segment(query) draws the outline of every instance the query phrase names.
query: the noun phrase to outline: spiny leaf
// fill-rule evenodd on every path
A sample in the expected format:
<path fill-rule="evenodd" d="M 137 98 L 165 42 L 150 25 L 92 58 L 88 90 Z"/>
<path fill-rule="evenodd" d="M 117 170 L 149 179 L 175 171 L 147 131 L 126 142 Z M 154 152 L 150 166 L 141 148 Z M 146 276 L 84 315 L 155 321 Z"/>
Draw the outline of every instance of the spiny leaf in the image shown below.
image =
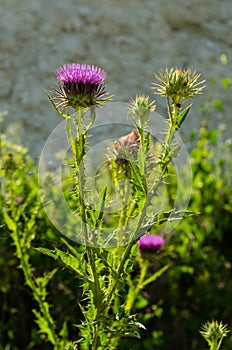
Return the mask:
<path fill-rule="evenodd" d="M 147 194 L 147 185 L 145 176 L 141 173 L 140 169 L 134 161 L 130 161 L 130 165 L 132 169 L 132 181 L 136 188 L 145 195 Z"/>
<path fill-rule="evenodd" d="M 66 114 L 64 113 L 57 107 L 52 98 L 51 95 L 49 95 L 45 90 L 45 93 L 47 96 L 49 100 L 52 104 L 54 108 L 62 117 L 66 118 L 70 118 L 70 114 L 68 113 Z"/>
<path fill-rule="evenodd" d="M 100 208 L 98 217 L 97 218 L 97 223 L 101 221 L 103 216 L 105 203 L 107 191 L 107 187 L 105 187 L 102 192 L 100 196 L 99 202 L 98 204 Z"/>
<path fill-rule="evenodd" d="M 52 318 L 51 321 L 50 319 L 51 323 L 45 318 L 39 312 L 35 310 L 33 310 L 34 315 L 35 313 L 36 319 L 36 323 L 38 324 L 40 331 L 40 333 L 43 333 L 47 335 L 48 339 L 53 345 L 57 345 L 56 336 L 54 332 L 54 324 Z"/>
<path fill-rule="evenodd" d="M 179 129 L 182 124 L 186 118 L 188 113 L 192 106 L 192 104 L 189 105 L 189 106 L 185 108 L 183 112 L 179 115 L 177 121 L 177 125 L 176 129 Z"/>
<path fill-rule="evenodd" d="M 88 278 L 80 272 L 79 264 L 79 260 L 73 255 L 68 253 L 66 253 L 56 248 L 55 250 L 52 250 L 45 248 L 40 247 L 35 249 L 38 250 L 38 251 L 55 259 L 59 259 L 58 258 L 63 262 L 65 266 L 70 268 L 74 271 L 85 280 Z"/>
<path fill-rule="evenodd" d="M 17 227 L 16 223 L 15 222 L 8 214 L 4 209 L 3 212 L 4 219 L 9 230 L 13 231 L 14 232 L 16 231 Z"/>
<path fill-rule="evenodd" d="M 107 192 L 107 187 L 105 187 L 100 195 L 98 202 L 95 207 L 96 207 L 96 210 L 90 208 L 90 210 L 87 210 L 88 217 L 90 218 L 90 225 L 92 225 L 95 227 L 99 227 L 101 223 L 101 222 L 104 212 L 105 201 Z"/>
<path fill-rule="evenodd" d="M 61 329 L 59 333 L 59 335 L 60 335 L 62 339 L 66 341 L 68 338 L 68 332 L 67 321 L 64 321 Z"/>
<path fill-rule="evenodd" d="M 47 272 L 42 277 L 38 277 L 35 279 L 37 286 L 38 286 L 42 289 L 45 289 L 46 286 L 53 277 L 57 271 L 58 269 L 56 268 L 51 271 Z"/>

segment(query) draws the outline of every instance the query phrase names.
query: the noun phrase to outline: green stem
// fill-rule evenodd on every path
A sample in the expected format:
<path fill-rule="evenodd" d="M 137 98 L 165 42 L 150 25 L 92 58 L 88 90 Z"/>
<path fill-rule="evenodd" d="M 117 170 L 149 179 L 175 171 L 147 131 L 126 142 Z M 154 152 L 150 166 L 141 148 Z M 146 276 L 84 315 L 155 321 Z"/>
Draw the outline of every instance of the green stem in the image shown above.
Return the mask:
<path fill-rule="evenodd" d="M 76 169 L 78 181 L 76 185 L 77 194 L 80 202 L 80 213 L 84 229 L 84 230 L 86 242 L 87 245 L 88 239 L 86 223 L 86 211 L 84 199 L 84 192 L 85 180 L 84 165 L 83 160 L 85 153 L 85 149 L 83 127 L 82 122 L 83 114 L 82 109 L 78 109 L 77 112 L 76 124 L 77 130 L 77 140 L 75 141 L 76 147 L 76 153 L 75 151 L 76 160 L 75 158 L 76 164 Z"/>
<path fill-rule="evenodd" d="M 140 291 L 141 290 L 142 290 L 144 286 L 143 283 L 146 277 L 147 272 L 149 265 L 149 261 L 145 259 L 140 264 L 140 274 L 138 282 L 136 287 L 133 285 L 130 286 L 130 289 L 128 293 L 128 297 L 125 306 L 125 310 L 126 310 L 130 311 L 132 308 L 137 298 Z"/>
<path fill-rule="evenodd" d="M 76 185 L 76 189 L 80 204 L 80 213 L 82 221 L 83 228 L 86 246 L 86 251 L 89 263 L 91 268 L 94 285 L 94 291 L 93 289 L 95 303 L 97 312 L 96 328 L 93 341 L 93 350 L 97 349 L 98 343 L 99 322 L 101 306 L 101 291 L 99 281 L 99 277 L 96 268 L 95 262 L 94 249 L 89 246 L 89 234 L 88 230 L 87 221 L 85 198 L 85 172 L 83 160 L 85 153 L 85 144 L 86 132 L 83 126 L 83 109 L 77 109 L 77 120 L 76 118 L 77 134 L 78 150 L 76 150 L 76 170 L 78 178 L 78 181 Z"/>
<path fill-rule="evenodd" d="M 145 204 L 140 216 L 140 218 L 137 227 L 134 232 L 132 236 L 130 241 L 126 247 L 125 251 L 123 255 L 118 269 L 116 278 L 112 288 L 108 295 L 108 297 L 105 304 L 105 311 L 108 312 L 112 298 L 120 280 L 121 274 L 122 274 L 125 263 L 129 256 L 132 248 L 135 243 L 134 240 L 134 236 L 135 238 L 137 234 L 141 227 L 144 217 L 146 210 L 146 204 Z"/>
<path fill-rule="evenodd" d="M 96 325 L 96 328 L 94 336 L 92 350 L 97 350 L 98 346 L 99 332 L 99 327 L 100 326 Z"/>
<path fill-rule="evenodd" d="M 133 234 L 129 243 L 126 248 L 123 256 L 120 263 L 116 279 L 110 292 L 107 299 L 106 304 L 107 305 L 106 310 L 110 307 L 110 303 L 112 299 L 114 293 L 117 287 L 120 280 L 120 277 L 123 271 L 124 265 L 131 252 L 131 249 L 134 243 L 133 240 L 136 235 L 140 229 L 142 224 L 142 222 L 146 213 L 147 204 L 149 204 L 150 200 L 149 194 L 148 197 L 141 214 L 137 227 Z M 169 112 L 171 113 L 170 119 L 169 126 L 166 137 L 164 147 L 164 155 L 162 159 L 163 166 L 162 173 L 160 177 L 160 181 L 153 187 L 153 190 L 157 187 L 162 179 L 163 175 L 164 175 L 170 160 L 167 159 L 169 155 L 170 151 L 170 146 L 171 146 L 175 131 L 175 120 L 176 120 L 179 113 L 179 111 L 180 107 L 178 103 L 173 104 L 173 110 Z"/>
<path fill-rule="evenodd" d="M 144 129 L 142 128 L 139 130 L 140 140 L 139 154 L 140 158 L 140 164 L 142 171 L 143 176 L 145 173 L 145 154 L 144 149 L 145 151 L 144 138 Z"/>
<path fill-rule="evenodd" d="M 16 253 L 18 258 L 20 262 L 20 266 L 23 271 L 26 283 L 30 288 L 36 301 L 37 301 L 40 309 L 40 311 L 44 320 L 47 324 L 47 327 L 45 327 L 49 330 L 48 337 L 50 342 L 54 345 L 54 349 L 59 349 L 58 345 L 59 343 L 58 338 L 54 330 L 54 323 L 48 309 L 45 307 L 43 298 L 39 292 L 33 277 L 32 272 L 30 265 L 28 261 L 28 253 L 26 249 L 26 248 L 21 246 L 21 239 L 17 228 L 12 234 L 12 236 L 14 243 L 16 247 Z"/>
<path fill-rule="evenodd" d="M 172 108 L 171 110 L 171 108 L 169 100 L 168 99 L 169 113 L 168 128 L 165 140 L 164 147 L 164 153 L 162 157 L 162 165 L 166 170 L 168 163 L 171 161 L 169 160 L 170 154 L 170 150 L 175 132 L 176 130 L 176 123 L 178 119 L 180 109 L 180 105 L 178 101 L 176 102 L 173 101 Z"/>
<path fill-rule="evenodd" d="M 17 224 L 12 232 L 11 237 L 16 248 L 16 255 L 20 262 L 20 268 L 22 269 L 26 283 L 31 290 L 34 298 L 38 304 L 41 316 L 43 318 L 43 322 L 46 323 L 46 327 L 43 328 L 47 330 L 46 336 L 47 335 L 49 341 L 54 345 L 54 349 L 58 349 L 59 339 L 55 331 L 55 327 L 54 322 L 50 314 L 49 309 L 45 306 L 44 301 L 44 294 L 41 293 L 39 288 L 33 275 L 33 271 L 30 265 L 29 259 L 30 257 L 30 245 L 28 246 L 29 240 L 26 245 L 23 237 L 27 236 L 28 230 L 27 226 L 22 230 Z M 10 210 L 12 218 L 14 218 L 15 223 L 20 223 L 20 216 L 22 213 L 19 208 L 14 206 L 15 198 L 14 187 L 10 185 Z M 9 178 L 10 184 L 14 181 L 12 172 L 10 172 Z M 30 222 L 30 218 L 28 222 Z"/>
<path fill-rule="evenodd" d="M 86 249 L 88 257 L 89 262 L 91 267 L 94 283 L 95 300 L 96 304 L 97 312 L 97 321 L 100 317 L 101 305 L 102 296 L 99 282 L 99 277 L 96 268 L 95 263 L 95 259 L 94 248 L 87 246 Z"/>

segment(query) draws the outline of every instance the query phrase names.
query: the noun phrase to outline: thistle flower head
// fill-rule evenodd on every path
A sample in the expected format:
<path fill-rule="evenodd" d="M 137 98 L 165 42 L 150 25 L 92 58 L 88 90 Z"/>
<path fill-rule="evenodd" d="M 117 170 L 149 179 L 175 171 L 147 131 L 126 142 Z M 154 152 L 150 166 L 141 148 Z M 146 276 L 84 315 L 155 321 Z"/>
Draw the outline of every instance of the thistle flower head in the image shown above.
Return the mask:
<path fill-rule="evenodd" d="M 163 96 L 171 97 L 175 101 L 180 101 L 181 98 L 185 98 L 185 99 L 194 97 L 196 94 L 200 94 L 204 87 L 203 84 L 206 81 L 199 81 L 200 75 L 194 71 L 192 73 L 190 69 L 184 70 L 171 68 L 170 70 L 166 69 L 165 71 L 161 70 L 158 76 L 155 73 L 155 77 L 159 83 L 155 83 L 153 88 L 157 91 L 156 93 Z"/>
<path fill-rule="evenodd" d="M 127 162 L 128 158 L 128 156 L 131 156 L 136 159 L 138 151 L 140 144 L 140 137 L 136 129 L 133 129 L 130 133 L 126 135 L 121 137 L 117 140 L 114 143 L 114 147 L 113 152 L 115 156 L 117 162 L 122 163 L 123 163 Z"/>
<path fill-rule="evenodd" d="M 111 98 L 106 96 L 106 95 L 104 82 L 108 74 L 102 69 L 98 67 L 93 65 L 77 64 L 73 63 L 73 64 L 64 65 L 59 68 L 56 73 L 57 79 L 59 84 L 59 88 L 55 90 L 55 94 L 53 100 L 57 101 L 57 107 L 64 109 L 69 107 L 78 108 L 85 108 L 94 105 L 102 104 Z"/>
<path fill-rule="evenodd" d="M 211 349 L 215 350 L 219 350 L 222 341 L 224 337 L 226 337 L 229 332 L 230 332 L 227 327 L 227 325 L 223 325 L 222 321 L 219 324 L 217 320 L 213 320 L 205 323 L 200 331 L 201 335 L 204 337 Z"/>
<path fill-rule="evenodd" d="M 158 235 L 148 234 L 144 234 L 144 235 L 140 237 L 138 244 L 139 248 L 141 252 L 146 252 L 153 253 L 157 252 L 162 248 L 164 244 L 164 238 Z"/>
<path fill-rule="evenodd" d="M 140 121 L 140 126 L 144 126 L 146 123 L 149 117 L 150 113 L 154 111 L 156 107 L 155 102 L 156 101 L 153 101 L 149 103 L 149 96 L 141 95 L 137 95 L 135 99 L 130 101 L 129 111 L 129 115 L 133 121 L 135 116 L 137 116 Z"/>

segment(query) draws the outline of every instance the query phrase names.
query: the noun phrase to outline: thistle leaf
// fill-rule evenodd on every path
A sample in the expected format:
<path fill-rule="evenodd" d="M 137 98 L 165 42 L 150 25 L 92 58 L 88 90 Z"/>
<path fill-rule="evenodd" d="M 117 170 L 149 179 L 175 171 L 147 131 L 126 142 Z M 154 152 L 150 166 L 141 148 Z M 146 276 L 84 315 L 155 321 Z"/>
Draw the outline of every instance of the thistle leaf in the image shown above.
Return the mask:
<path fill-rule="evenodd" d="M 52 104 L 54 108 L 58 113 L 59 114 L 63 117 L 66 118 L 70 118 L 70 114 L 68 113 L 66 114 L 64 113 L 57 107 L 52 98 L 51 95 L 49 95 L 45 90 L 45 93 L 47 96 L 49 100 Z"/>
<path fill-rule="evenodd" d="M 82 274 L 79 267 L 80 266 L 79 261 L 74 255 L 67 253 L 64 252 L 56 248 L 55 250 L 51 250 L 46 248 L 40 247 L 35 249 L 40 252 L 42 252 L 41 253 L 49 256 L 56 260 L 56 259 L 60 259 L 64 264 L 65 266 L 70 268 L 74 271 L 85 280 L 87 280 L 87 277 Z"/>
<path fill-rule="evenodd" d="M 4 219 L 9 230 L 15 232 L 17 228 L 15 221 L 13 220 L 12 219 L 5 210 L 4 212 L 3 210 L 3 213 Z"/>
<path fill-rule="evenodd" d="M 183 110 L 183 111 L 178 117 L 176 125 L 176 129 L 179 129 L 182 124 L 186 118 L 188 114 L 190 109 L 191 109 L 192 105 L 191 103 L 190 105 Z"/>

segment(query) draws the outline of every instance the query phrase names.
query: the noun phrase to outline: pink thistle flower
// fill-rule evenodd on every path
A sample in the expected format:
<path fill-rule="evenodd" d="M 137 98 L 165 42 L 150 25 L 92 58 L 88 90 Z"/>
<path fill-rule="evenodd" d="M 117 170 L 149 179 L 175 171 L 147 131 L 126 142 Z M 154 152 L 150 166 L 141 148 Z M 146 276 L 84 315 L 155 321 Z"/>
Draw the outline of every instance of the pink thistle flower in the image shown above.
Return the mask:
<path fill-rule="evenodd" d="M 56 74 L 59 85 L 59 89 L 55 89 L 55 95 L 53 99 L 58 101 L 57 106 L 62 109 L 72 107 L 76 109 L 89 107 L 90 106 L 103 104 L 111 98 L 106 96 L 105 87 L 104 82 L 108 74 L 102 69 L 96 66 L 76 63 L 72 64 L 64 65 L 57 69 Z"/>
<path fill-rule="evenodd" d="M 141 252 L 150 252 L 150 253 L 154 252 L 158 252 L 163 246 L 165 242 L 164 241 L 163 237 L 157 235 L 149 234 L 144 234 L 144 235 L 140 237 L 138 244 L 139 248 Z"/>

